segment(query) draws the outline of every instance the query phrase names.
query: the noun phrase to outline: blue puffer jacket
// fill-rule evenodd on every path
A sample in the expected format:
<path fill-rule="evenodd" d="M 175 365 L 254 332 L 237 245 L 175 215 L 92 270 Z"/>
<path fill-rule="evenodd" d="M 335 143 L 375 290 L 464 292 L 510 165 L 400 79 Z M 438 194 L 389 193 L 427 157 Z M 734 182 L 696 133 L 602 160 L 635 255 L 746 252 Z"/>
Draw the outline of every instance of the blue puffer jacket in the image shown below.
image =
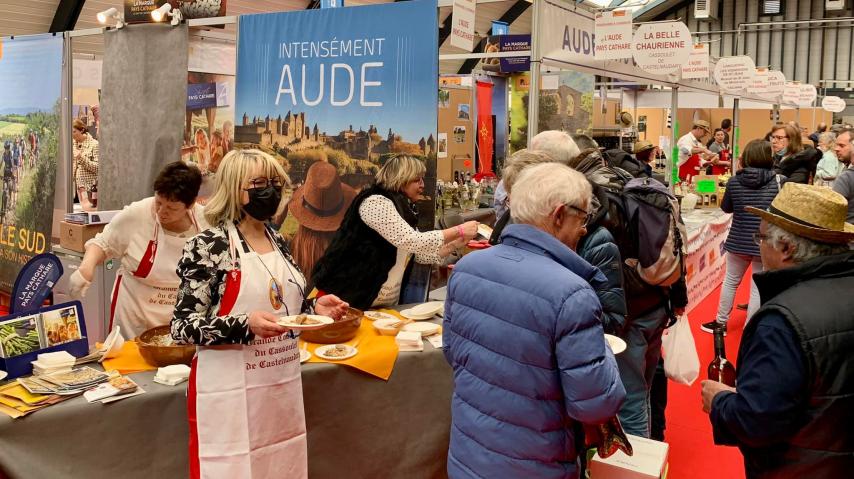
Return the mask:
<path fill-rule="evenodd" d="M 752 206 L 763 210 L 768 208 L 779 191 L 776 174 L 773 170 L 749 167 L 741 170 L 728 181 L 725 194 L 720 206 L 724 212 L 733 213 L 733 220 L 731 228 L 724 246 L 727 252 L 755 256 L 759 256 L 759 248 L 753 240 L 753 234 L 759 231 L 760 218 L 745 211 L 745 207 Z M 785 177 L 780 175 L 780 185 L 785 181 Z"/>
<path fill-rule="evenodd" d="M 601 312 L 599 301 L 589 283 L 605 281 L 602 274 L 549 234 L 532 226 L 516 224 L 507 226 L 498 246 L 468 255 L 458 263 L 449 281 L 443 335 L 445 356 L 454 370 L 455 389 L 452 401 L 452 419 L 448 472 L 450 478 L 575 478 L 578 474 L 576 462 L 579 450 L 573 430 L 577 422 L 601 423 L 617 413 L 626 395 L 613 355 L 605 345 L 599 317 Z"/>

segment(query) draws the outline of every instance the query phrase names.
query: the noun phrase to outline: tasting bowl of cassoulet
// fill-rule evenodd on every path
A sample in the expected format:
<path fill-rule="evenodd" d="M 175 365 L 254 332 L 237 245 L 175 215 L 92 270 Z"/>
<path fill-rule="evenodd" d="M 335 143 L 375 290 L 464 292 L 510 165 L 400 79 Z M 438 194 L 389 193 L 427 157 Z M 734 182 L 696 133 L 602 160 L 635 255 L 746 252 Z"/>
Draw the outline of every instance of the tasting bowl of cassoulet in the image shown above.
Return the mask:
<path fill-rule="evenodd" d="M 177 343 L 173 341 L 169 325 L 163 325 L 145 331 L 136 339 L 140 354 L 146 362 L 154 366 L 161 367 L 177 364 L 183 364 L 190 365 L 195 354 L 196 350 L 196 346 Z"/>
<path fill-rule="evenodd" d="M 308 330 L 300 332 L 300 338 L 308 342 L 326 344 L 332 344 L 345 342 L 354 338 L 360 328 L 363 315 L 363 311 L 350 307 L 345 315 L 331 324 L 322 328 L 314 330 Z"/>

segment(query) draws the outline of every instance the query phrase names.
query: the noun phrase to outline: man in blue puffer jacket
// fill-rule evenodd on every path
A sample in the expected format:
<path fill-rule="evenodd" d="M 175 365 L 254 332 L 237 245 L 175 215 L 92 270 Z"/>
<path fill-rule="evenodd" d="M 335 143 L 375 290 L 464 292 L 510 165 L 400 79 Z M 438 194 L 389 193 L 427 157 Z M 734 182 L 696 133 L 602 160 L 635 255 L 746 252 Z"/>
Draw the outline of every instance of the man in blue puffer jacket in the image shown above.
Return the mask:
<path fill-rule="evenodd" d="M 583 175 L 563 165 L 548 163 L 526 168 L 512 190 L 512 213 L 515 224 L 506 227 L 500 245 L 466 256 L 457 265 L 449 281 L 443 336 L 445 355 L 454 370 L 455 389 L 452 401 L 452 420 L 448 472 L 450 478 L 578 478 L 577 459 L 584 449 L 574 431 L 580 423 L 599 424 L 617 414 L 626 394 L 613 355 L 606 345 L 600 320 L 601 305 L 589 283 L 606 281 L 602 273 L 579 257 L 573 250 L 584 233 L 592 188 Z"/>

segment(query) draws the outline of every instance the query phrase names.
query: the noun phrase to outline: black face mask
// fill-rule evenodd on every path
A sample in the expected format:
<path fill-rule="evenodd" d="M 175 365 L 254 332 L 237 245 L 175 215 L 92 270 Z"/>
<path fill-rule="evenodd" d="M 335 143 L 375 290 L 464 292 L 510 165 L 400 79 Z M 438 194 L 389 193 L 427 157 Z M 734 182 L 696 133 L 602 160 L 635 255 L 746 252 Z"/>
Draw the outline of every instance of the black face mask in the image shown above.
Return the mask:
<path fill-rule="evenodd" d="M 273 186 L 269 186 L 265 188 L 252 188 L 247 190 L 249 195 L 249 203 L 243 206 L 244 211 L 253 218 L 259 221 L 267 221 L 275 214 L 281 201 L 281 191 Z"/>

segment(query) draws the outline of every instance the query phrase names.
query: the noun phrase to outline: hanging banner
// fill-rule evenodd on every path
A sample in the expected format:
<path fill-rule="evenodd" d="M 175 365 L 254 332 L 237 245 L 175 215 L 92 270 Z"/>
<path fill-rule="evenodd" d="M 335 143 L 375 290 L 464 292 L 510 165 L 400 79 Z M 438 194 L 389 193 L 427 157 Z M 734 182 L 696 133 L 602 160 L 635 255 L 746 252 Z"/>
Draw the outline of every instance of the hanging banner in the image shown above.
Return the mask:
<path fill-rule="evenodd" d="M 182 15 L 184 19 L 193 19 L 225 16 L 227 0 L 124 0 L 124 15 L 126 23 L 150 23 L 154 21 L 150 13 L 167 3 L 181 10 Z"/>
<path fill-rule="evenodd" d="M 747 89 L 747 93 L 761 97 L 767 96 L 770 82 L 768 68 L 762 67 L 764 68 L 756 68 L 752 79 Z"/>
<path fill-rule="evenodd" d="M 595 57 L 598 60 L 632 58 L 632 14 L 626 10 L 615 10 L 617 11 L 602 12 L 595 14 L 595 36 L 596 40 Z"/>
<path fill-rule="evenodd" d="M 709 54 L 708 44 L 695 44 L 691 50 L 688 61 L 682 68 L 682 79 L 707 79 L 710 77 Z"/>
<path fill-rule="evenodd" d="M 815 86 L 811 84 L 801 84 L 799 90 L 798 105 L 802 107 L 808 107 L 813 105 L 813 103 L 817 97 L 817 90 Z"/>
<path fill-rule="evenodd" d="M 436 165 L 438 97 L 437 5 L 436 1 L 414 1 L 365 6 L 239 16 L 235 144 L 244 148 L 259 148 L 278 158 L 286 168 L 294 184 L 306 183 L 308 169 L 315 161 L 327 161 L 335 165 L 342 182 L 356 188 L 369 184 L 383 162 L 393 154 L 408 154 L 424 158 L 427 165 L 424 194 L 430 199 L 418 203 L 422 223 L 433 225 Z M 288 236 L 295 234 L 297 225 L 309 228 L 313 224 L 293 221 L 293 230 L 282 230 Z M 311 217 L 313 210 L 308 210 L 302 218 Z"/>
<path fill-rule="evenodd" d="M 484 53 L 512 52 L 513 51 L 529 51 L 531 48 L 531 36 L 527 34 L 520 35 L 510 35 L 492 36 L 488 37 Z M 530 70 L 530 55 L 526 56 L 497 58 L 484 58 L 481 64 L 482 70 L 505 73 L 511 73 Z"/>
<path fill-rule="evenodd" d="M 492 106 L 493 84 L 488 82 L 476 81 L 476 93 L 478 114 L 477 115 L 477 145 L 479 165 L 477 178 L 495 176 L 493 169 L 493 149 L 494 140 L 492 118 Z"/>
<path fill-rule="evenodd" d="M 847 107 L 846 101 L 837 96 L 827 96 L 822 99 L 822 108 L 829 112 L 838 113 L 844 111 Z"/>
<path fill-rule="evenodd" d="M 476 0 L 454 0 L 451 19 L 452 23 L 450 39 L 451 45 L 465 50 L 469 52 L 473 51 L 474 47 L 475 20 Z"/>
<path fill-rule="evenodd" d="M 800 97 L 800 82 L 787 82 L 784 89 L 782 100 L 785 103 L 792 105 L 799 105 Z"/>
<path fill-rule="evenodd" d="M 0 59 L 0 141 L 2 145 L 2 191 L 0 195 L 0 290 L 10 293 L 19 270 L 34 256 L 43 253 L 50 247 L 54 206 L 54 191 L 60 122 L 60 95 L 62 71 L 63 41 L 61 37 L 47 34 L 6 40 L 3 45 L 3 55 Z"/>
<path fill-rule="evenodd" d="M 640 68 L 650 73 L 664 75 L 681 71 L 682 66 L 688 62 L 693 46 L 690 31 L 682 21 L 667 22 L 646 24 L 641 25 L 634 34 L 633 53 L 635 61 Z"/>
<path fill-rule="evenodd" d="M 738 56 L 736 57 L 727 57 L 719 59 L 715 67 L 714 76 L 715 80 L 720 88 L 726 92 L 733 93 L 741 92 L 747 89 L 751 84 L 756 68 L 752 59 L 747 56 Z"/>
<path fill-rule="evenodd" d="M 781 71 L 769 70 L 768 73 L 768 84 L 766 94 L 762 97 L 776 102 L 779 101 L 784 92 L 786 81 L 785 75 Z"/>

